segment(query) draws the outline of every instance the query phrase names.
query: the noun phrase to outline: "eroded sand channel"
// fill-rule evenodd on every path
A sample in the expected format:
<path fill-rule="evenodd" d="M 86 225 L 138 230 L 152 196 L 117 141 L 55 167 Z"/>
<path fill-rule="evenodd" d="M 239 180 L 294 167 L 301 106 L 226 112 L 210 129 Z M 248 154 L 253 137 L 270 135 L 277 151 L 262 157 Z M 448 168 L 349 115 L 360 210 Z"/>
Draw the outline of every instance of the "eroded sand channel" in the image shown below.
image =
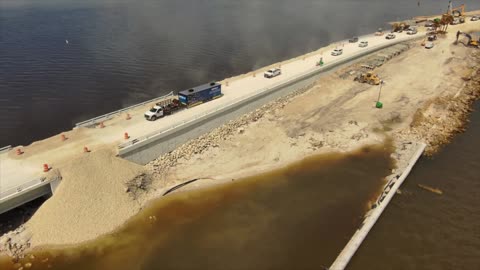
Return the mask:
<path fill-rule="evenodd" d="M 368 207 L 369 201 L 377 197 L 379 190 L 384 186 L 384 178 L 394 166 L 390 147 L 381 145 L 374 147 L 367 147 L 353 153 L 321 155 L 306 159 L 279 170 L 207 189 L 174 194 L 167 196 L 153 204 L 131 220 L 118 232 L 72 249 L 48 250 L 27 256 L 19 262 L 24 266 L 30 262 L 33 269 L 221 269 L 302 269 L 328 266 L 350 238 Z M 21 265 L 9 261 L 1 265 L 3 269 L 17 269 Z"/>

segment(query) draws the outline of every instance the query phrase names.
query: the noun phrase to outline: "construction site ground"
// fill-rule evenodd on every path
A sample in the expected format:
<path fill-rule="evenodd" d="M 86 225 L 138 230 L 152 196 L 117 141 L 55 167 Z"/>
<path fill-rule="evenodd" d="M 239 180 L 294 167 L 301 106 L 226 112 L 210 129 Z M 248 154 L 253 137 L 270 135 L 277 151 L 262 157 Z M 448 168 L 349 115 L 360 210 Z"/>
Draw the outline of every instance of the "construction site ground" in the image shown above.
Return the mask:
<path fill-rule="evenodd" d="M 480 22 L 469 22 L 463 25 L 451 26 L 448 35 L 438 38 L 433 49 L 427 50 L 417 41 L 408 43 L 405 49 L 373 70 L 385 82 L 380 99 L 384 105 L 382 109 L 375 108 L 379 87 L 352 81 L 355 75 L 365 70 L 363 61 L 325 76 L 312 87 L 272 102 L 162 156 L 143 167 L 114 157 L 116 145 L 124 141 L 122 133 L 127 132 L 134 138 L 138 132 L 153 131 L 161 126 L 201 113 L 242 96 L 240 92 L 253 91 L 285 78 L 290 74 L 312 68 L 318 60 L 318 55 L 307 58 L 300 57 L 288 64 L 282 64 L 283 75 L 272 80 L 264 79 L 261 73 L 240 76 L 237 80 L 229 78 L 229 86 L 224 88 L 225 97 L 154 122 L 145 121 L 142 115 L 144 108 L 132 113 L 133 119 L 127 121 L 121 116 L 106 122 L 106 128 L 82 128 L 67 132 L 68 142 L 61 142 L 58 136 L 25 147 L 25 155 L 17 156 L 12 150 L 1 164 L 15 169 L 7 169 L 8 175 L 24 177 L 41 170 L 41 164 L 50 162 L 63 177 L 57 193 L 45 203 L 22 229 L 4 236 L 0 243 L 18 243 L 18 248 L 73 244 L 89 240 L 111 231 L 137 212 L 150 200 L 158 197 L 167 188 L 191 179 L 204 178 L 189 187 L 194 188 L 231 179 L 236 179 L 285 165 L 306 156 L 334 151 L 349 151 L 367 144 L 382 143 L 388 135 L 399 141 L 426 141 L 431 153 L 440 141 L 431 138 L 441 135 L 447 137 L 461 127 L 460 115 L 451 111 L 466 112 L 464 97 L 469 87 L 478 86 L 478 50 L 454 43 L 456 29 L 464 31 L 480 31 Z M 370 46 L 385 41 L 384 37 L 371 37 Z M 346 44 L 344 49 L 346 57 L 357 46 Z M 82 151 L 86 144 L 94 150 L 86 156 Z M 334 60 L 328 53 L 323 53 L 324 62 Z M 0 245 L 0 250 L 6 251 L 5 245 Z"/>

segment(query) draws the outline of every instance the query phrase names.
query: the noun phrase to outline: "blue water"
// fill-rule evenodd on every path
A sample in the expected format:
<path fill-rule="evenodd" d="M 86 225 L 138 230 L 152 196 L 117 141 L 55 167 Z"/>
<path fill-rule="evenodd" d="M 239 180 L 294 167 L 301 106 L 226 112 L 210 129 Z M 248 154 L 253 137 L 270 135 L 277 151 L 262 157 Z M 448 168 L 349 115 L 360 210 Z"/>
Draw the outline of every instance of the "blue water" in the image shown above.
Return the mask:
<path fill-rule="evenodd" d="M 439 13 L 446 8 L 446 1 L 422 1 L 419 7 L 416 1 L 337 0 L 331 1 L 299 0 L 295 1 L 275 0 L 88 0 L 81 1 L 64 0 L 0 0 L 0 146 L 26 144 L 72 128 L 76 122 L 146 100 L 173 90 L 177 91 L 209 81 L 221 79 L 311 51 L 336 40 L 373 31 L 388 21 L 429 13 Z M 466 1 L 469 8 L 480 8 L 479 1 Z"/>

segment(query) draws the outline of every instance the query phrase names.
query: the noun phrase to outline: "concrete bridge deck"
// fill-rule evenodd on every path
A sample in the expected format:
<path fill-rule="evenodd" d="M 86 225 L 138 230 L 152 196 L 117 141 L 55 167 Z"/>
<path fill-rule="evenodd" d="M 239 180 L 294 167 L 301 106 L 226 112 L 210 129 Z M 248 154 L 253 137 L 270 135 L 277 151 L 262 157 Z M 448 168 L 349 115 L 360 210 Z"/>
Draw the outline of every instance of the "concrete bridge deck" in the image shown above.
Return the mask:
<path fill-rule="evenodd" d="M 16 206 L 2 207 L 15 198 L 18 206 L 51 190 L 47 189 L 34 196 L 27 197 L 23 200 L 17 198 L 28 191 L 39 188 L 49 183 L 49 180 L 39 183 L 40 179 L 44 179 L 43 164 L 47 164 L 54 169 L 62 166 L 80 155 L 84 155 L 83 149 L 86 145 L 92 152 L 101 147 L 109 147 L 115 150 L 119 145 L 123 146 L 132 144 L 132 140 L 144 140 L 148 139 L 147 135 L 173 129 L 194 119 L 213 112 L 223 107 L 230 106 L 257 93 L 293 80 L 300 80 L 303 74 L 314 72 L 318 73 L 355 58 L 394 44 L 424 36 L 425 31 L 420 31 L 417 35 L 396 34 L 396 38 L 392 40 L 386 40 L 384 36 L 367 35 L 359 39 L 369 41 L 369 46 L 365 48 L 359 48 L 357 43 L 339 42 L 319 50 L 318 53 L 298 58 L 281 65 L 282 75 L 271 79 L 265 79 L 260 71 L 255 75 L 241 76 L 223 81 L 222 90 L 225 96 L 212 101 L 189 109 L 183 110 L 173 115 L 151 122 L 145 120 L 142 115 L 153 103 L 147 103 L 129 110 L 121 112 L 104 122 L 105 127 L 81 127 L 62 133 L 68 138 L 65 142 L 60 139 L 60 134 L 32 144 L 25 147 L 16 147 L 0 152 L 0 214 Z M 330 51 L 337 46 L 344 49 L 343 56 L 331 56 Z M 325 64 L 323 67 L 315 67 L 321 55 Z M 24 153 L 20 155 L 16 154 L 16 148 L 21 148 Z M 125 131 L 129 134 L 130 138 L 127 142 L 124 138 Z M 130 113 L 131 119 L 126 121 L 126 113 Z"/>

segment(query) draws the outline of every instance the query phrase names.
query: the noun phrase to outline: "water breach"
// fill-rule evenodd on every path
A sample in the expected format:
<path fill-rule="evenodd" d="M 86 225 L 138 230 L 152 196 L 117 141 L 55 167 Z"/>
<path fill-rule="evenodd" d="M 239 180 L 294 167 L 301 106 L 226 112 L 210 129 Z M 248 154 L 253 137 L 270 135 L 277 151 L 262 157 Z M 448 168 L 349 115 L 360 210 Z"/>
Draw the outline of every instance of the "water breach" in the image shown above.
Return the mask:
<path fill-rule="evenodd" d="M 345 154 L 331 154 L 312 157 L 278 170 L 208 189 L 171 194 L 152 204 L 115 233 L 77 247 L 53 248 L 29 255 L 15 265 L 9 259 L 0 264 L 0 269 L 16 269 L 28 263 L 32 264 L 32 269 L 113 269 L 138 270 L 161 269 L 319 269 L 330 265 L 355 231 L 368 207 L 368 202 L 376 198 L 384 183 L 384 178 L 395 165 L 390 157 L 391 146 L 380 145 Z"/>

